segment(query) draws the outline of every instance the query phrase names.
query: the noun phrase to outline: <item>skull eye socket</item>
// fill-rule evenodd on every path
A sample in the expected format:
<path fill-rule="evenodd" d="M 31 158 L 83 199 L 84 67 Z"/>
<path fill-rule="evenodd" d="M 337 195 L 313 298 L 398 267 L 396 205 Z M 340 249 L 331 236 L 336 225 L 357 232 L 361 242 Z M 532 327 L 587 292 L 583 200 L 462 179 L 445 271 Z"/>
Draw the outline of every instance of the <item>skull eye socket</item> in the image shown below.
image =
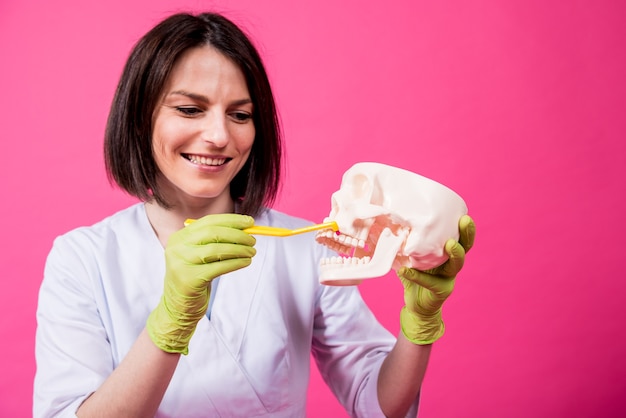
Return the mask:
<path fill-rule="evenodd" d="M 363 175 L 355 175 L 353 179 L 353 186 L 351 189 L 352 197 L 358 200 L 369 197 L 370 192 L 371 188 L 369 180 L 367 176 Z"/>
<path fill-rule="evenodd" d="M 351 191 L 353 199 L 363 202 L 364 201 L 375 205 L 382 206 L 384 202 L 384 196 L 382 193 L 382 189 L 379 185 L 377 179 L 373 179 L 373 183 L 371 178 L 365 175 L 360 174 L 354 176 Z"/>

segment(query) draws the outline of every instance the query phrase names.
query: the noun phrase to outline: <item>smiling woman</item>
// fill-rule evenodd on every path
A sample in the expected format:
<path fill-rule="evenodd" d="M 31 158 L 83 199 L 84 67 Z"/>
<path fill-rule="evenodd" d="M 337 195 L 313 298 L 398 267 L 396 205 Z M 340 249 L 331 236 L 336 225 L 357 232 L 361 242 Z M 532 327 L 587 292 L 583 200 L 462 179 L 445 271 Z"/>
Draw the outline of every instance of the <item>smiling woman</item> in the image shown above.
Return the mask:
<path fill-rule="evenodd" d="M 406 267 L 398 272 L 406 291 L 401 317 L 403 332 L 395 339 L 376 319 L 355 287 L 332 287 L 319 284 L 319 260 L 332 254 L 305 234 L 280 239 L 270 236 L 253 236 L 249 228 L 256 224 L 296 231 L 312 223 L 271 209 L 280 181 L 281 138 L 272 92 L 258 52 L 240 29 L 220 14 L 174 14 L 150 30 L 135 46 L 124 69 L 112 105 L 105 136 L 105 158 L 108 177 L 128 193 L 143 200 L 91 226 L 78 228 L 57 238 L 48 256 L 38 304 L 36 346 L 37 371 L 34 388 L 34 416 L 240 416 L 305 417 L 310 355 L 314 357 L 321 374 L 350 416 L 403 416 L 416 413 L 420 389 L 433 342 L 444 333 L 441 310 L 475 236 L 471 218 L 460 219 L 459 243 L 452 238 L 444 244 L 449 261 L 426 274 Z"/>

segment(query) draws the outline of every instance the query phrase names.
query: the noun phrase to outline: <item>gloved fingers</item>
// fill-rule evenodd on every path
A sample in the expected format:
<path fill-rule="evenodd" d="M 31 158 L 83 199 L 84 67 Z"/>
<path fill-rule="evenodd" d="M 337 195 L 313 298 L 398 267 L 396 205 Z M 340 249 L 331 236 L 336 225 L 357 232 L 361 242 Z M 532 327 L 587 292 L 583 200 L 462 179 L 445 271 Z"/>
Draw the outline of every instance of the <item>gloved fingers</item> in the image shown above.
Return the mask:
<path fill-rule="evenodd" d="M 431 269 L 425 270 L 423 272 L 429 275 L 438 276 L 448 278 L 454 278 L 456 276 L 463 266 L 465 257 L 465 249 L 460 243 L 453 239 L 449 239 L 444 246 L 444 251 L 448 256 L 448 260 L 441 265 Z"/>
<path fill-rule="evenodd" d="M 241 223 L 235 226 L 225 225 L 197 225 L 195 222 L 171 235 L 168 243 L 168 247 L 179 244 L 187 246 L 194 245 L 204 245 L 216 243 L 226 243 L 239 244 L 247 246 L 254 246 L 256 242 L 256 238 L 240 229 Z"/>
<path fill-rule="evenodd" d="M 197 245 L 189 248 L 186 254 L 182 254 L 180 255 L 194 264 L 205 264 L 228 260 L 243 258 L 251 258 L 256 254 L 256 250 L 253 246 L 228 243 L 222 243 L 224 242 L 201 245 Z"/>
<path fill-rule="evenodd" d="M 232 251 L 226 251 L 223 256 L 219 254 L 195 253 L 190 255 L 186 255 L 187 260 L 176 257 L 168 259 L 166 263 L 170 279 L 165 282 L 166 288 L 177 289 L 175 293 L 186 297 L 199 296 L 201 292 L 206 290 L 208 283 L 216 277 L 249 266 L 255 253 L 255 248 L 248 247 L 247 254 L 240 252 L 236 254 Z M 170 291 L 171 295 L 175 292 Z"/>
<path fill-rule="evenodd" d="M 250 256 L 246 258 L 240 258 L 226 259 L 216 262 L 210 263 L 210 276 L 215 277 L 229 273 L 246 267 L 250 265 L 252 260 Z"/>
<path fill-rule="evenodd" d="M 466 253 L 472 248 L 474 243 L 476 230 L 475 224 L 472 218 L 468 215 L 463 215 L 459 221 L 459 242 L 463 247 Z"/>
<path fill-rule="evenodd" d="M 454 286 L 454 279 L 449 277 L 444 277 L 431 274 L 408 267 L 403 267 L 396 271 L 405 288 L 408 289 L 407 282 L 412 282 L 436 294 L 446 296 L 450 294 Z"/>
<path fill-rule="evenodd" d="M 218 227 L 236 230 L 242 230 L 254 225 L 254 219 L 247 215 L 229 213 L 215 214 L 207 215 L 198 219 L 170 236 L 170 241 L 179 242 L 183 241 L 196 243 L 209 242 L 215 242 L 219 240 L 211 239 L 211 235 L 220 231 L 224 231 L 224 229 L 213 229 Z M 239 239 L 246 239 L 242 234 Z"/>
<path fill-rule="evenodd" d="M 209 226 L 225 226 L 238 229 L 244 229 L 254 225 L 254 220 L 251 216 L 231 213 L 226 213 L 222 214 L 211 214 L 203 217 L 188 225 L 187 228 L 193 227 L 196 228 L 205 228 Z"/>
<path fill-rule="evenodd" d="M 462 244 L 453 239 L 449 239 L 446 243 L 444 249 L 449 259 L 442 265 L 435 269 L 437 274 L 444 277 L 453 278 L 458 274 L 464 265 L 465 255 L 466 254 L 465 249 Z"/>

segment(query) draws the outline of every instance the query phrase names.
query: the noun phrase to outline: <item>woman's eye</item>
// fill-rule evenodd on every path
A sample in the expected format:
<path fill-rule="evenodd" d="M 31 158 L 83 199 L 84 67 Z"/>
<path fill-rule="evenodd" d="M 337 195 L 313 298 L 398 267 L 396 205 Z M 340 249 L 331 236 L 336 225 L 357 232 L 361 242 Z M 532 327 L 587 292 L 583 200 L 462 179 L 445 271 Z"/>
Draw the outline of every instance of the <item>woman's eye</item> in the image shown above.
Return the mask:
<path fill-rule="evenodd" d="M 201 109 L 199 109 L 195 107 L 176 107 L 176 110 L 186 116 L 194 116 L 200 113 L 201 113 Z"/>
<path fill-rule="evenodd" d="M 250 113 L 244 112 L 234 112 L 232 113 L 231 114 L 231 118 L 232 117 L 238 122 L 244 122 L 249 120 L 253 117 L 252 116 Z"/>

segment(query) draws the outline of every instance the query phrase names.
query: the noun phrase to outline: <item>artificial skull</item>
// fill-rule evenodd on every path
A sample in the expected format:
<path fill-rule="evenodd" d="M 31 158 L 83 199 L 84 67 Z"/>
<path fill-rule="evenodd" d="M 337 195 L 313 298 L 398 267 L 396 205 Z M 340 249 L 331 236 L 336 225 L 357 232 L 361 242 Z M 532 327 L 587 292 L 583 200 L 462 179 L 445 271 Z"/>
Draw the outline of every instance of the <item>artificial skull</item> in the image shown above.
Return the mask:
<path fill-rule="evenodd" d="M 446 186 L 412 172 L 380 163 L 362 162 L 354 165 L 344 173 L 340 189 L 333 194 L 331 199 L 332 209 L 325 222 L 334 221 L 338 224 L 339 232 L 323 231 L 317 234 L 316 241 L 338 252 L 341 256 L 322 260 L 320 283 L 336 285 L 351 285 L 360 283 L 364 279 L 383 276 L 393 269 L 397 270 L 402 266 L 409 266 L 421 270 L 426 270 L 440 265 L 448 259 L 444 249 L 445 242 L 450 238 L 459 239 L 458 222 L 461 216 L 467 213 L 467 206 L 461 197 Z"/>

